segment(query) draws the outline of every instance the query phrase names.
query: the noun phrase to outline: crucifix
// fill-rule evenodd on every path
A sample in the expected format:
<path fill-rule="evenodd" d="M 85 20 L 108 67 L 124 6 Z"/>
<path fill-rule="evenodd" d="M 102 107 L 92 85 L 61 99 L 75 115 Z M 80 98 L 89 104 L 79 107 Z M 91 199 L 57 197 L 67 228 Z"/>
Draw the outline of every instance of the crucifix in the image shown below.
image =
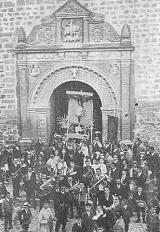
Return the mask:
<path fill-rule="evenodd" d="M 69 101 L 68 108 L 68 123 L 67 138 L 69 134 L 69 122 L 72 121 L 74 125 L 78 124 L 79 125 L 75 127 L 75 133 L 78 134 L 82 134 L 82 132 L 86 130 L 82 129 L 83 127 L 85 128 L 89 128 L 90 126 L 91 133 L 92 134 L 93 126 L 93 93 L 85 92 L 81 91 L 67 91 L 66 93 L 68 96 Z M 91 134 L 91 138 L 92 138 L 92 136 Z"/>

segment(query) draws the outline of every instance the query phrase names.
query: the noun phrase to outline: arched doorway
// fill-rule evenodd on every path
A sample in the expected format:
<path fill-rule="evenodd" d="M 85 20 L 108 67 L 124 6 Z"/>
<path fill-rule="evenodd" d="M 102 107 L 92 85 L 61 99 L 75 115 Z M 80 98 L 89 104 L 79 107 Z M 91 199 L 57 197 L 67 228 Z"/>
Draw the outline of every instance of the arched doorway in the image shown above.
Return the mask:
<path fill-rule="evenodd" d="M 68 97 L 66 93 L 66 91 L 81 91 L 86 92 L 93 93 L 93 108 L 94 126 L 94 130 L 97 130 L 102 132 L 102 114 L 101 110 L 102 104 L 99 96 L 95 90 L 89 85 L 83 82 L 77 81 L 68 81 L 58 86 L 53 92 L 50 98 L 50 126 L 51 124 L 50 133 L 50 138 L 51 140 L 55 132 L 56 133 L 62 133 L 62 131 L 59 126 L 57 122 L 57 118 L 59 117 L 63 117 L 68 114 Z"/>

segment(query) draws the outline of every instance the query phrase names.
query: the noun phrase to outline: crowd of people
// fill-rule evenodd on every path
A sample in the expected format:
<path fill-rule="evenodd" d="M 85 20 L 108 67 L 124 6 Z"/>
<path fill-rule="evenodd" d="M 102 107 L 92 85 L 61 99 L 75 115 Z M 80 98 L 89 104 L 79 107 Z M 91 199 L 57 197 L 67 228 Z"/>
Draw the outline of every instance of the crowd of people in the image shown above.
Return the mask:
<path fill-rule="evenodd" d="M 72 227 L 72 232 L 125 232 L 138 231 L 139 226 L 142 225 L 145 232 L 146 226 L 149 232 L 156 232 L 160 231 L 160 170 L 160 149 L 156 146 L 152 147 L 146 142 L 142 142 L 139 138 L 135 138 L 134 142 L 124 141 L 117 142 L 109 141 L 101 142 L 100 133 L 96 134 L 92 143 L 90 143 L 85 136 L 83 140 L 71 139 L 66 139 L 66 136 L 56 134 L 53 140 L 49 146 L 45 145 L 39 140 L 22 152 L 18 145 L 5 145 L 1 146 L 0 165 L 0 217 L 4 222 L 4 229 L 7 231 L 12 228 L 12 217 L 14 209 L 14 202 L 21 197 L 21 191 L 25 192 L 26 201 L 24 204 L 23 209 L 18 212 L 18 217 L 23 230 L 27 232 L 32 219 L 31 208 L 37 209 L 39 206 L 38 224 L 38 232 L 52 232 L 54 229 L 53 223 L 55 220 L 55 232 L 58 232 L 62 225 L 62 232 L 66 231 L 66 225 L 68 220 L 75 219 Z M 13 200 L 6 188 L 6 183 L 12 184 L 13 188 Z"/>

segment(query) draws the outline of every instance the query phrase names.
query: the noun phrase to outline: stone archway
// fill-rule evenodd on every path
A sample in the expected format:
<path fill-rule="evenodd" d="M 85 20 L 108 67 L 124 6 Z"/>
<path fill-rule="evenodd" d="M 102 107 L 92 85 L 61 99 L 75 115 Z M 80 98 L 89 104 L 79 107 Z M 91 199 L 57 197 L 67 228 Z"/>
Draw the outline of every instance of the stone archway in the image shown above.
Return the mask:
<path fill-rule="evenodd" d="M 58 119 L 64 119 L 68 114 L 68 95 L 65 93 L 68 91 L 74 91 L 79 92 L 81 91 L 94 94 L 93 95 L 93 113 L 94 125 L 93 132 L 98 131 L 102 132 L 102 114 L 101 109 L 102 105 L 99 96 L 94 89 L 90 86 L 82 82 L 78 81 L 69 81 L 71 82 L 66 82 L 56 88 L 53 92 L 50 99 L 50 121 L 49 119 L 50 126 L 49 131 L 50 129 L 50 139 L 51 141 L 55 133 L 59 133 L 61 134 L 67 131 L 63 129 L 62 129 L 58 122 Z"/>
<path fill-rule="evenodd" d="M 68 64 L 70 65 L 57 66 L 52 68 L 40 77 L 34 86 L 31 92 L 29 100 L 28 109 L 28 114 L 29 122 L 31 122 L 29 126 L 29 130 L 32 135 L 37 136 L 42 136 L 48 138 L 49 136 L 49 129 L 50 125 L 49 120 L 49 100 L 54 90 L 55 89 L 62 84 L 69 81 L 79 81 L 84 83 L 92 87 L 98 94 L 101 100 L 102 104 L 102 126 L 103 140 L 107 139 L 108 123 L 108 115 L 111 114 L 116 117 L 116 110 L 119 106 L 120 99 L 112 81 L 106 74 L 104 74 L 99 70 L 97 68 L 86 65 L 74 64 Z M 35 126 L 33 132 L 33 125 L 36 125 L 36 129 Z"/>
<path fill-rule="evenodd" d="M 38 79 L 33 88 L 30 97 L 29 102 L 29 106 L 30 108 L 35 107 L 42 107 L 42 99 L 45 107 L 48 103 L 48 100 L 54 89 L 56 88 L 61 84 L 67 81 L 76 80 L 74 81 L 78 80 L 90 85 L 91 86 L 96 90 L 100 97 L 102 102 L 102 106 L 105 107 L 106 103 L 105 93 L 106 94 L 111 94 L 108 96 L 112 102 L 113 103 L 118 107 L 120 102 L 120 97 L 112 80 L 108 75 L 97 68 L 89 65 L 81 65 L 77 63 L 77 64 L 73 63 L 75 64 L 71 64 L 59 66 L 59 65 L 52 68 L 45 73 L 39 78 Z M 91 76 L 80 76 L 79 73 L 82 70 L 92 74 L 92 78 L 88 78 Z M 102 88 L 101 90 L 102 87 L 109 90 L 108 91 L 108 92 L 103 93 Z M 67 77 L 66 72 L 67 71 L 71 72 L 70 73 Z M 60 74 L 61 74 L 60 78 L 56 78 L 58 77 L 56 76 Z M 66 75 L 62 75 L 63 72 Z M 55 86 L 53 90 L 52 86 Z"/>

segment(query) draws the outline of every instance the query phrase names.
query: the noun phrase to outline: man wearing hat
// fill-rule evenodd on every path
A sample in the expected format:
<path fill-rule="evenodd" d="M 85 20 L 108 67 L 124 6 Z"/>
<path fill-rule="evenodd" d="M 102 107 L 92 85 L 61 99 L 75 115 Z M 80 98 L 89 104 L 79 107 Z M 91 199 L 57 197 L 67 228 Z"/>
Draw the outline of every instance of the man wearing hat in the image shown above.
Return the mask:
<path fill-rule="evenodd" d="M 23 230 L 23 232 L 28 232 L 29 226 L 31 222 L 31 216 L 32 216 L 31 212 L 29 208 L 30 206 L 28 202 L 25 202 L 23 206 L 23 208 L 19 213 L 18 218 L 19 216 L 19 220 Z"/>

